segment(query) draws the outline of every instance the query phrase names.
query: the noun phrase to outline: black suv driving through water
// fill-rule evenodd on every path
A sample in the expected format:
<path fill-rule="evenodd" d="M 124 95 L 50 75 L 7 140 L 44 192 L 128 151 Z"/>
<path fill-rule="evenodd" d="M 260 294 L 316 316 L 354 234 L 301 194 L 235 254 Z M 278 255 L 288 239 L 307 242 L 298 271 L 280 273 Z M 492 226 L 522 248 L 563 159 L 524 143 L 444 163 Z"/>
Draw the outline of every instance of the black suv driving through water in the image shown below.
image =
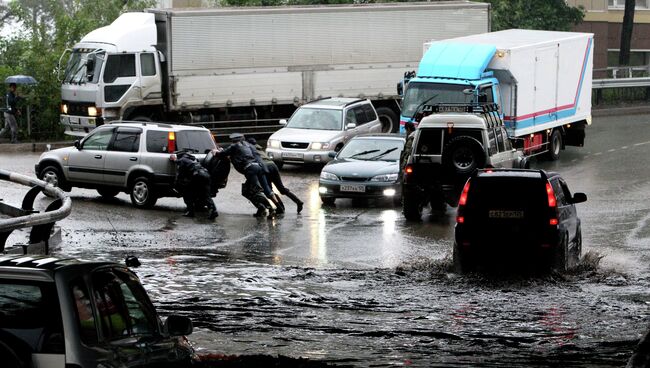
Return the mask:
<path fill-rule="evenodd" d="M 576 193 L 572 195 L 564 179 L 557 173 L 547 173 L 542 170 L 496 169 L 485 169 L 477 172 L 467 180 L 459 199 L 453 253 L 454 265 L 458 271 L 465 271 L 476 266 L 479 260 L 508 259 L 512 257 L 519 259 L 530 258 L 538 267 L 550 265 L 559 271 L 564 271 L 578 263 L 582 247 L 581 224 L 574 204 L 584 202 L 588 199 L 584 193 Z"/>

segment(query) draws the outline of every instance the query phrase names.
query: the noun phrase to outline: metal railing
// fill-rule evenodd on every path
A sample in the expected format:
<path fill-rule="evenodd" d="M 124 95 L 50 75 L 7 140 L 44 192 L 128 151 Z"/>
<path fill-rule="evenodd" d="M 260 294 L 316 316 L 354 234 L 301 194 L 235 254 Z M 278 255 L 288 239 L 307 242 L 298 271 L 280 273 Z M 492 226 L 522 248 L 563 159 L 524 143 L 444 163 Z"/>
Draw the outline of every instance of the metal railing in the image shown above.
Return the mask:
<path fill-rule="evenodd" d="M 52 232 L 55 222 L 68 216 L 71 212 L 71 199 L 65 195 L 63 191 L 41 180 L 0 169 L 0 180 L 7 181 L 27 186 L 31 188 L 24 197 L 20 208 L 9 205 L 0 200 L 0 213 L 11 218 L 0 218 L 0 254 L 5 253 L 6 241 L 14 230 L 31 227 L 28 244 L 22 244 L 11 249 L 12 253 L 19 251 L 26 255 L 30 248 L 43 248 L 42 253 L 48 254 Z M 42 192 L 54 199 L 43 212 L 35 211 L 33 205 L 36 196 Z"/>

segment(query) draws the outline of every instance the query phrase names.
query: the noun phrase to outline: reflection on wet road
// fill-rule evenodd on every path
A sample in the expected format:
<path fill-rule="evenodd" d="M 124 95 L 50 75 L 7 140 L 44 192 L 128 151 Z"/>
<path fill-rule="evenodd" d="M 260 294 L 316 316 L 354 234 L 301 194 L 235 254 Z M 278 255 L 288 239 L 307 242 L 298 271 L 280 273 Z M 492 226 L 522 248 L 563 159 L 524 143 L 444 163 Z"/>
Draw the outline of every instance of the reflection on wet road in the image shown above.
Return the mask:
<path fill-rule="evenodd" d="M 453 208 L 440 218 L 425 218 L 422 223 L 406 223 L 399 209 L 382 202 L 359 203 L 348 200 L 337 201 L 336 207 L 321 207 L 317 189 L 317 172 L 288 167 L 283 173 L 286 182 L 307 204 L 299 216 L 290 202 L 285 216 L 272 221 L 253 219 L 254 209 L 238 195 L 240 177 L 236 173 L 216 201 L 221 215 L 213 224 L 200 217 L 194 220 L 182 218 L 182 202 L 177 199 L 162 199 L 153 211 L 134 210 L 123 193 L 111 201 L 102 200 L 91 190 L 73 190 L 73 215 L 62 223 L 65 241 L 56 254 L 119 261 L 129 254 L 137 255 L 144 265 L 136 270 L 154 300 L 165 314 L 178 313 L 192 317 L 198 330 L 191 336 L 199 351 L 232 354 L 259 353 L 301 356 L 361 366 L 546 365 L 622 366 L 648 323 L 650 275 L 650 167 L 643 158 L 650 156 L 650 115 L 595 119 L 584 148 L 568 148 L 557 162 L 534 162 L 532 166 L 561 172 L 573 191 L 586 192 L 590 200 L 577 208 L 583 224 L 584 250 L 592 255 L 592 261 L 565 275 L 555 274 L 528 278 L 502 275 L 460 276 L 451 272 L 450 262 L 454 217 Z M 1 156 L 3 168 L 30 174 L 37 156 Z M 20 188 L 7 187 L 0 194 L 6 200 L 19 201 Z M 597 267 L 598 255 L 605 256 Z"/>

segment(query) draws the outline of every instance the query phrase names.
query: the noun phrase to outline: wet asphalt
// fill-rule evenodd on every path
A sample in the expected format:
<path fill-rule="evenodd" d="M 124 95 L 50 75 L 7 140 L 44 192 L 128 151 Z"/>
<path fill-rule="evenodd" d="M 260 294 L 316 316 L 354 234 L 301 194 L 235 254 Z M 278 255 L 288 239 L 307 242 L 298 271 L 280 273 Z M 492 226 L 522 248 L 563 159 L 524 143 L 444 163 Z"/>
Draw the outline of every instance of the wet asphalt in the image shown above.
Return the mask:
<path fill-rule="evenodd" d="M 568 147 L 557 162 L 533 161 L 532 167 L 560 172 L 573 192 L 586 192 L 589 201 L 577 207 L 582 223 L 584 262 L 576 269 L 565 274 L 519 276 L 515 274 L 457 275 L 450 270 L 454 212 L 451 207 L 441 216 L 425 216 L 420 223 L 407 222 L 390 201 L 337 201 L 336 207 L 322 207 L 318 195 L 318 169 L 284 166 L 284 183 L 307 203 L 299 215 L 290 199 L 284 198 L 288 213 L 273 220 L 253 218 L 254 208 L 239 195 L 242 176 L 233 171 L 227 187 L 215 198 L 220 215 L 213 223 L 201 216 L 193 219 L 184 218 L 182 199 L 162 198 L 153 210 L 133 209 L 126 193 L 105 201 L 94 190 L 72 189 L 73 214 L 59 224 L 63 230 L 63 243 L 52 252 L 57 255 L 122 262 L 126 255 L 137 255 L 143 264 L 136 271 L 162 314 L 183 314 L 195 320 L 195 332 L 190 336 L 199 353 L 288 355 L 354 366 L 622 366 L 650 321 L 650 164 L 650 114 L 593 119 L 583 148 Z M 32 176 L 37 154 L 0 154 L 0 168 Z M 17 205 L 25 192 L 24 188 L 4 183 L 0 183 L 0 198 Z M 38 197 L 37 206 L 44 208 L 50 200 Z M 10 243 L 21 241 L 19 234 L 9 238 Z"/>

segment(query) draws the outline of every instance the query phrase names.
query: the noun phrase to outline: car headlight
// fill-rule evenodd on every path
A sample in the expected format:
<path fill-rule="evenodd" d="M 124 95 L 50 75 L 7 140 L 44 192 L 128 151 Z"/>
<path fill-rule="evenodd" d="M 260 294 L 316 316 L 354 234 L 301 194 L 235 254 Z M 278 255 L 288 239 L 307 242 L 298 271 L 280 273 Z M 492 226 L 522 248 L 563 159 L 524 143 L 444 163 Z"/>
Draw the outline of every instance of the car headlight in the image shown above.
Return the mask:
<path fill-rule="evenodd" d="M 268 142 L 267 141 L 269 147 L 274 148 L 280 148 L 280 142 L 279 140 L 269 139 Z"/>
<path fill-rule="evenodd" d="M 311 144 L 311 149 L 313 150 L 317 150 L 328 149 L 330 146 L 330 144 L 328 143 L 315 142 Z"/>
<path fill-rule="evenodd" d="M 396 181 L 398 178 L 398 173 L 393 173 L 389 174 L 385 174 L 379 175 L 372 177 L 370 181 L 383 182 L 387 182 Z"/>
<path fill-rule="evenodd" d="M 320 175 L 320 178 L 326 180 L 340 180 L 339 177 L 333 174 L 328 172 L 322 171 Z"/>

